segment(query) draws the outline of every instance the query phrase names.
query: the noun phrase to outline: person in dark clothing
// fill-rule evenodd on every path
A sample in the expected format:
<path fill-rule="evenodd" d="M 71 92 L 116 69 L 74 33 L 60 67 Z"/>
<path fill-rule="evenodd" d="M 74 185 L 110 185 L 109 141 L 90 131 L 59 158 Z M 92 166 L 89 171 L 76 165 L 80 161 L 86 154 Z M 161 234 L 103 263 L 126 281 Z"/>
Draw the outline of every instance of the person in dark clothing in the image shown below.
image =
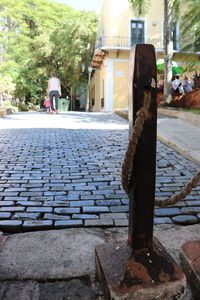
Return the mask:
<path fill-rule="evenodd" d="M 48 81 L 48 93 L 50 98 L 51 106 L 51 111 L 55 113 L 58 113 L 58 99 L 61 95 L 61 91 L 60 80 L 56 77 L 56 73 L 54 72 L 51 73 L 51 77 Z M 53 100 L 55 97 L 55 106 Z"/>

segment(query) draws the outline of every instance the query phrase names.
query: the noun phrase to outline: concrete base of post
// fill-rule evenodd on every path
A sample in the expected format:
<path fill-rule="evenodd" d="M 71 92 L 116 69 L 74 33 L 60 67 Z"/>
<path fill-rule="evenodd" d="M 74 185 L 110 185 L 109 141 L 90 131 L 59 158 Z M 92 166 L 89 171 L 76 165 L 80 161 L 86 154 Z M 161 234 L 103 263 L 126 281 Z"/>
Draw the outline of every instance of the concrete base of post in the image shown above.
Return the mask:
<path fill-rule="evenodd" d="M 104 291 L 105 299 L 111 299 L 115 300 L 122 299 L 137 299 L 147 300 L 157 299 L 161 300 L 168 299 L 180 299 L 184 296 L 186 289 L 186 278 L 180 267 L 167 252 L 157 239 L 154 239 L 152 249 L 147 251 L 145 250 L 135 251 L 134 254 L 132 249 L 127 242 L 120 242 L 103 244 L 96 247 L 96 265 L 98 278 L 101 286 Z"/>

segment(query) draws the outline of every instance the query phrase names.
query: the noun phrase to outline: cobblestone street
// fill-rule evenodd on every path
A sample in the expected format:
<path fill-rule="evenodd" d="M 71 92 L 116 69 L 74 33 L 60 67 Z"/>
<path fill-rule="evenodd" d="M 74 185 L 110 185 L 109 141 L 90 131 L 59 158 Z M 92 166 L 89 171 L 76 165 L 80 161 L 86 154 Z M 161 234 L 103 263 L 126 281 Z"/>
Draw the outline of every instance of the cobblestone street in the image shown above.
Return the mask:
<path fill-rule="evenodd" d="M 0 120 L 0 148 L 1 152 L 0 163 L 0 230 L 7 232 L 18 232 L 22 231 L 74 227 L 101 227 L 124 226 L 128 225 L 128 199 L 121 187 L 121 166 L 128 140 L 128 122 L 117 115 L 107 113 L 90 113 L 70 112 L 66 114 L 50 115 L 43 113 L 21 113 L 10 115 Z M 157 162 L 156 199 L 164 199 L 180 191 L 200 167 L 185 158 L 170 148 L 157 141 Z M 155 207 L 155 224 L 168 223 L 185 224 L 194 224 L 200 222 L 200 186 L 197 186 L 187 198 L 172 207 L 164 208 Z"/>

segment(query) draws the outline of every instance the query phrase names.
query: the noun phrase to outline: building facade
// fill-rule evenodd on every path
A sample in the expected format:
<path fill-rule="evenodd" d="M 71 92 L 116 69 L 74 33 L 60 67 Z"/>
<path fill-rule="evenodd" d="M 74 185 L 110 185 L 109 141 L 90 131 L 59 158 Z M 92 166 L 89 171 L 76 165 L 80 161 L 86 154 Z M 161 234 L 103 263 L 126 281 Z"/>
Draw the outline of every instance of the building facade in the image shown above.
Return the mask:
<path fill-rule="evenodd" d="M 90 84 L 90 97 L 89 101 L 90 110 L 97 111 L 113 111 L 116 109 L 128 109 L 128 71 L 130 50 L 133 45 L 138 44 L 154 44 L 157 59 L 164 57 L 164 1 L 151 0 L 151 5 L 147 13 L 144 17 L 137 17 L 127 0 L 104 0 L 102 11 L 100 17 L 95 48 L 91 63 L 93 69 Z M 173 34 L 173 45 L 174 53 L 179 53 L 179 42 L 178 44 L 179 27 L 175 23 Z M 181 55 L 175 58 L 181 62 Z"/>

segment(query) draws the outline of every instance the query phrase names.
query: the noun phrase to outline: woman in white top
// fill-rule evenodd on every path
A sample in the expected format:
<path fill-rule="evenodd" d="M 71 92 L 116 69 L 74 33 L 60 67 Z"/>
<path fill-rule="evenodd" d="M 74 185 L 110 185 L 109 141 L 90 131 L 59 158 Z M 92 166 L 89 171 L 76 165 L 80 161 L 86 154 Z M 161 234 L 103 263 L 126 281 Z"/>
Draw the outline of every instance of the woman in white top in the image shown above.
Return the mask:
<path fill-rule="evenodd" d="M 48 81 L 48 91 L 50 99 L 51 105 L 51 111 L 54 112 L 58 113 L 58 99 L 61 95 L 61 91 L 60 80 L 56 77 L 56 73 L 54 72 L 51 73 L 51 77 Z M 53 97 L 55 97 L 55 108 L 53 102 L 53 101 Z"/>
<path fill-rule="evenodd" d="M 176 75 L 174 80 L 172 82 L 172 92 L 175 94 L 179 94 L 180 93 L 180 89 L 182 85 L 181 80 L 180 82 L 179 77 L 180 76 Z"/>

